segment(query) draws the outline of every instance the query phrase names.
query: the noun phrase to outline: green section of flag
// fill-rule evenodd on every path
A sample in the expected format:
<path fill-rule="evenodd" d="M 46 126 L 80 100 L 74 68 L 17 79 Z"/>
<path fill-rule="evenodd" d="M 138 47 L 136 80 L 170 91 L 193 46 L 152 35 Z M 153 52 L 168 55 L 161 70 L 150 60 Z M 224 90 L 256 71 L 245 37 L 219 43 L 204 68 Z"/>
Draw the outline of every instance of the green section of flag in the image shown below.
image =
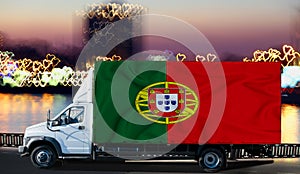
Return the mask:
<path fill-rule="evenodd" d="M 167 129 L 167 126 L 162 124 L 155 123 L 148 120 L 143 117 L 136 111 L 135 104 L 136 97 L 139 92 L 147 86 L 157 82 L 166 81 L 166 62 L 140 61 L 121 61 L 119 62 L 98 62 L 95 66 L 95 82 L 94 87 L 95 93 L 94 104 L 93 141 L 99 143 L 167 143 L 167 137 L 166 133 Z"/>

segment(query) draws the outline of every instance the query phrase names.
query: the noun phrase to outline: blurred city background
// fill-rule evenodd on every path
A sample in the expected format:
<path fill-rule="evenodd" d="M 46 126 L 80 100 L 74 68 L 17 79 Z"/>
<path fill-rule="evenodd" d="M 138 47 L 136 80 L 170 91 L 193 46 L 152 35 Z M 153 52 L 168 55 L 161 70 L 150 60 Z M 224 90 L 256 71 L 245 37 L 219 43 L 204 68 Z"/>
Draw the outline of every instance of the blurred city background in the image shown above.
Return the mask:
<path fill-rule="evenodd" d="M 72 87 L 80 86 L 88 68 L 93 67 L 93 61 L 105 60 L 110 61 L 125 60 L 136 53 L 146 50 L 159 50 L 165 54 L 146 57 L 147 60 L 178 60 L 185 56 L 188 61 L 234 61 L 259 62 L 278 61 L 282 63 L 281 89 L 282 93 L 282 141 L 299 143 L 300 123 L 300 27 L 300 3 L 296 0 L 251 0 L 244 1 L 232 0 L 224 1 L 220 0 L 200 1 L 193 0 L 181 1 L 177 0 L 129 1 L 98 1 L 94 0 L 82 1 L 61 1 L 57 0 L 49 1 L 27 0 L 28 1 L 2 0 L 0 7 L 0 102 L 1 109 L 0 116 L 0 132 L 23 132 L 27 126 L 44 121 L 49 108 L 53 116 L 66 106 L 72 102 Z M 107 54 L 91 55 L 86 60 L 84 69 L 77 69 L 76 64 L 81 52 L 94 35 L 111 24 L 122 19 L 129 19 L 135 16 L 151 13 L 172 16 L 189 23 L 198 29 L 209 41 L 214 48 L 217 54 L 201 55 L 201 49 L 197 55 L 191 53 L 189 49 L 174 40 L 155 36 L 148 36 L 133 38 L 125 41 L 118 45 Z M 125 28 L 123 32 L 130 32 L 133 28 Z M 166 24 L 162 24 L 156 28 L 163 29 Z M 188 37 L 189 33 L 177 33 Z M 99 44 L 105 44 L 102 40 Z"/>

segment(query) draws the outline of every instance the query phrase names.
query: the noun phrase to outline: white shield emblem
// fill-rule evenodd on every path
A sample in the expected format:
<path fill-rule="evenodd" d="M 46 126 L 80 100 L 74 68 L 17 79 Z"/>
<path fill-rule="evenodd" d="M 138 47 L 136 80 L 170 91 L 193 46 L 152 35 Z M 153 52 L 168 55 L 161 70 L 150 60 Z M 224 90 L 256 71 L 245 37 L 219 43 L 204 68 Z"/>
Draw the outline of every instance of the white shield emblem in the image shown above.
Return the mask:
<path fill-rule="evenodd" d="M 161 111 L 162 112 L 172 112 L 177 109 L 178 105 L 178 94 L 156 94 L 156 105 L 157 109 Z"/>

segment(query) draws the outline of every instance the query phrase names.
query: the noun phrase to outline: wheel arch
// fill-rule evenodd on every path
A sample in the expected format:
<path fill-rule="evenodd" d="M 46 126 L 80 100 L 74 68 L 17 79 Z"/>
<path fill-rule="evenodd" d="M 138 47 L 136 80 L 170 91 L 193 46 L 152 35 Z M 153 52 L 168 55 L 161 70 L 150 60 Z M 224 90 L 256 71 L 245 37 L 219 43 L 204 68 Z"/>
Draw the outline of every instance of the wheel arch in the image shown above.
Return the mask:
<path fill-rule="evenodd" d="M 30 144 L 28 150 L 29 154 L 31 154 L 34 149 L 39 146 L 43 145 L 47 145 L 49 146 L 56 152 L 57 156 L 62 156 L 62 152 L 61 147 L 57 141 L 53 138 L 49 137 L 37 137 L 39 138 L 34 138 Z"/>
<path fill-rule="evenodd" d="M 200 156 L 203 150 L 204 151 L 205 149 L 212 148 L 219 149 L 223 154 L 225 158 L 226 159 L 227 159 L 226 156 L 227 150 L 228 152 L 228 147 L 224 145 L 212 144 L 206 144 L 204 145 L 199 145 L 198 149 L 197 150 L 195 155 L 195 159 L 198 159 Z"/>

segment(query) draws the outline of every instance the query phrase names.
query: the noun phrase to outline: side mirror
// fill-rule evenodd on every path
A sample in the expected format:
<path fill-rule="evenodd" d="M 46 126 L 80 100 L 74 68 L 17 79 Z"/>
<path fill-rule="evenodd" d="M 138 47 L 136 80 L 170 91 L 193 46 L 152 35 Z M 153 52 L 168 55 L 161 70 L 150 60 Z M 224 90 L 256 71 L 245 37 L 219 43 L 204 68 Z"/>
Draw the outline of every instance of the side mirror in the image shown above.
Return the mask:
<path fill-rule="evenodd" d="M 51 130 L 50 129 L 52 128 L 52 124 L 50 120 L 50 108 L 47 113 L 47 118 L 46 123 L 47 129 Z"/>
<path fill-rule="evenodd" d="M 50 110 L 48 110 L 47 116 L 47 120 L 46 125 L 47 129 L 54 132 L 55 131 L 60 131 L 58 130 L 52 130 L 52 126 L 55 126 L 59 124 L 59 122 L 55 120 L 50 120 Z"/>
<path fill-rule="evenodd" d="M 50 119 L 50 108 L 47 113 L 47 121 L 51 120 Z"/>
<path fill-rule="evenodd" d="M 52 121 L 48 121 L 47 123 L 48 129 L 52 129 L 53 123 Z"/>
<path fill-rule="evenodd" d="M 53 124 L 51 120 L 47 118 L 47 120 L 46 125 L 48 130 L 52 131 L 52 124 Z"/>

